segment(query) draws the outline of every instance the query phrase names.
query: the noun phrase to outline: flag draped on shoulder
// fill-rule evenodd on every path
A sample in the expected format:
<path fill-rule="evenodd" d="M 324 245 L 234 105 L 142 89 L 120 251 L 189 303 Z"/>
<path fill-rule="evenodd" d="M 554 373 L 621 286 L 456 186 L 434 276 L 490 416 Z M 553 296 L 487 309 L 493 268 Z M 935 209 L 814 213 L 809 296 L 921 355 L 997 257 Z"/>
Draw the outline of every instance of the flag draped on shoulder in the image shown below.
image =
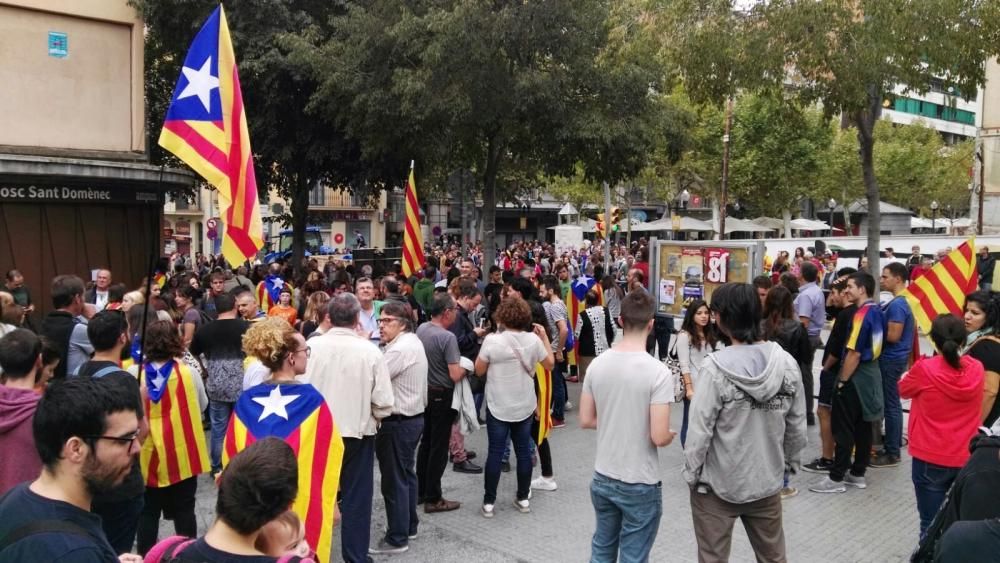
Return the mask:
<path fill-rule="evenodd" d="M 402 267 L 404 277 L 410 277 L 425 266 L 425 259 L 423 247 L 423 239 L 420 218 L 420 210 L 416 190 L 414 173 L 412 163 L 405 192 L 405 212 Z"/>
<path fill-rule="evenodd" d="M 536 392 L 538 424 L 538 431 L 536 443 L 541 444 L 546 438 L 553 427 L 553 422 L 551 412 L 552 390 L 551 371 L 547 370 L 539 364 L 536 365 Z"/>
<path fill-rule="evenodd" d="M 263 233 L 251 147 L 234 52 L 224 11 L 220 5 L 210 16 L 194 39 L 185 59 L 159 138 L 159 145 L 179 158 L 218 190 L 220 211 L 226 227 L 222 247 L 223 254 L 230 263 L 237 264 L 254 255 L 263 245 Z"/>
<path fill-rule="evenodd" d="M 974 239 L 970 239 L 960 245 L 926 273 L 911 283 L 902 293 L 910 306 L 920 330 L 925 334 L 929 333 L 932 321 L 939 315 L 947 313 L 962 316 L 966 296 L 978 288 L 978 278 Z"/>
<path fill-rule="evenodd" d="M 585 298 L 587 293 L 592 290 L 598 295 L 598 303 L 603 306 L 605 302 L 602 286 L 592 277 L 582 274 L 571 282 L 569 293 L 563 297 L 566 304 L 569 321 L 568 326 L 570 333 L 574 333 L 576 328 L 579 314 L 586 309 Z M 569 352 L 567 360 L 570 365 L 578 365 L 577 355 L 578 341 L 574 341 L 573 349 Z"/>
<path fill-rule="evenodd" d="M 208 471 L 210 467 L 204 431 L 202 427 L 201 410 L 191 368 L 181 362 L 171 360 L 158 369 L 146 363 L 139 368 L 140 385 L 147 390 L 144 407 L 147 414 L 150 431 L 143 443 L 140 455 L 140 466 L 146 486 L 156 488 L 166 487 Z"/>
<path fill-rule="evenodd" d="M 330 411 L 321 394 L 311 384 L 261 384 L 246 390 L 236 404 L 226 434 L 223 450 L 223 466 L 227 465 L 235 455 L 257 440 L 270 436 L 278 437 L 289 444 L 295 452 L 298 463 L 298 494 L 291 509 L 304 521 L 306 539 L 316 551 L 320 561 L 330 561 L 336 499 L 343 455 L 343 442 Z"/>

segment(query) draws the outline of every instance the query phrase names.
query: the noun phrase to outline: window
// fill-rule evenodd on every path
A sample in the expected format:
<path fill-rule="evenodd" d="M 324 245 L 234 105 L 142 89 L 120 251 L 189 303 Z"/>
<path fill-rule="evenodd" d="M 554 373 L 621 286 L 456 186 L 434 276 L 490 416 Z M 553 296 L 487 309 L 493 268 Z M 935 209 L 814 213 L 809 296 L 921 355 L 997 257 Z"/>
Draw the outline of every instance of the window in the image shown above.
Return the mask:
<path fill-rule="evenodd" d="M 309 196 L 309 206 L 325 206 L 325 187 L 317 182 L 310 191 Z"/>

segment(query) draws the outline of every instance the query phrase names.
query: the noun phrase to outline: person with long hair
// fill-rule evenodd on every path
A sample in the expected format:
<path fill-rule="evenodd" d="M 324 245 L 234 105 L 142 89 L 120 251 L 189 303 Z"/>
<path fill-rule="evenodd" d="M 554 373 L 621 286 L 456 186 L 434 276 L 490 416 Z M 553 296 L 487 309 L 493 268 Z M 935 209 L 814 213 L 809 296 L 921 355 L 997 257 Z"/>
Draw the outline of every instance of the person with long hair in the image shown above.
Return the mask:
<path fill-rule="evenodd" d="M 962 466 L 969 460 L 970 452 L 967 446 L 980 424 L 980 409 L 983 393 L 984 371 L 982 362 L 968 356 L 960 356 L 959 352 L 967 336 L 963 321 L 949 313 L 937 317 L 932 323 L 930 336 L 938 355 L 917 362 L 898 383 L 900 396 L 905 399 L 912 399 L 908 426 L 909 450 L 912 457 L 912 478 L 920 520 L 920 535 L 922 539 Z"/>
<path fill-rule="evenodd" d="M 552 370 L 556 361 L 544 326 L 532 322 L 531 309 L 523 299 L 509 298 L 502 301 L 494 317 L 503 332 L 487 335 L 474 364 L 477 376 L 487 376 L 486 393 L 487 404 L 488 456 L 485 471 L 485 492 L 481 512 L 486 519 L 493 517 L 504 449 L 508 435 L 512 439 L 517 458 L 517 490 L 513 505 L 521 513 L 531 512 L 529 501 L 532 467 L 530 447 L 532 425 L 537 402 L 533 387 L 538 362 L 547 370 Z"/>
<path fill-rule="evenodd" d="M 778 284 L 780 279 L 781 274 L 789 271 L 789 256 L 787 251 L 780 251 L 771 269 L 771 278 L 773 284 Z"/>
<path fill-rule="evenodd" d="M 300 327 L 301 334 L 307 339 L 319 326 L 325 315 L 330 298 L 329 294 L 324 291 L 316 291 L 310 295 L 307 301 L 302 323 Z"/>
<path fill-rule="evenodd" d="M 982 426 L 991 427 L 1000 417 L 1000 402 L 996 401 L 1000 380 L 1000 299 L 995 292 L 977 291 L 967 296 L 964 311 L 964 323 L 967 335 L 963 354 L 978 360 L 983 364 L 985 370 L 984 387 L 981 410 Z"/>
<path fill-rule="evenodd" d="M 795 316 L 792 294 L 783 284 L 770 288 L 767 294 L 763 313 L 764 317 L 762 325 L 764 338 L 777 343 L 794 358 L 798 366 L 804 383 L 805 379 L 805 374 L 809 373 L 812 353 L 807 330 Z M 781 491 L 781 498 L 785 499 L 795 496 L 798 492 L 796 488 L 789 486 L 787 471 L 784 478 L 784 485 Z"/>
<path fill-rule="evenodd" d="M 701 366 L 706 357 L 711 353 L 722 347 L 708 304 L 702 300 L 694 300 L 688 305 L 681 329 L 676 336 L 670 355 L 678 360 L 684 389 L 682 426 L 680 436 L 682 449 L 686 442 L 690 404 L 693 399 Z"/>
<path fill-rule="evenodd" d="M 160 515 L 173 522 L 177 535 L 197 537 L 197 522 L 195 514 L 195 498 L 198 474 L 210 471 L 208 452 L 200 414 L 209 404 L 198 375 L 183 361 L 184 345 L 178 332 L 170 321 L 154 321 L 147 326 L 144 350 L 146 359 L 139 367 L 140 386 L 150 431 L 143 443 L 140 455 L 141 468 L 146 485 L 145 501 L 138 528 L 138 552 L 144 556 L 157 541 Z"/>
<path fill-rule="evenodd" d="M 196 331 L 201 325 L 201 316 L 198 310 L 195 306 L 195 301 L 200 294 L 199 290 L 190 285 L 182 285 L 175 290 L 174 301 L 175 305 L 180 315 L 180 333 L 182 337 L 184 348 L 189 347 Z"/>

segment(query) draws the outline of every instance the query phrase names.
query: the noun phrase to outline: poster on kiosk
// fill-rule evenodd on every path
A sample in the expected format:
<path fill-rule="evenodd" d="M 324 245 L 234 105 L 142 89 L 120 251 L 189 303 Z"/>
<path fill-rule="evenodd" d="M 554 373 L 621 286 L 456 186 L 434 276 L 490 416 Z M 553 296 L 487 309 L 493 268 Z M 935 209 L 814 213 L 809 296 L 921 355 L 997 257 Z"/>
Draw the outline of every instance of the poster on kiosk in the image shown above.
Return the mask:
<path fill-rule="evenodd" d="M 652 289 L 655 293 L 658 315 L 669 315 L 674 318 L 676 327 L 681 322 L 689 304 L 696 300 L 710 301 L 715 289 L 726 283 L 750 283 L 757 276 L 763 273 L 763 263 L 765 248 L 763 241 L 693 241 L 659 240 L 654 239 L 651 243 L 651 267 Z"/>

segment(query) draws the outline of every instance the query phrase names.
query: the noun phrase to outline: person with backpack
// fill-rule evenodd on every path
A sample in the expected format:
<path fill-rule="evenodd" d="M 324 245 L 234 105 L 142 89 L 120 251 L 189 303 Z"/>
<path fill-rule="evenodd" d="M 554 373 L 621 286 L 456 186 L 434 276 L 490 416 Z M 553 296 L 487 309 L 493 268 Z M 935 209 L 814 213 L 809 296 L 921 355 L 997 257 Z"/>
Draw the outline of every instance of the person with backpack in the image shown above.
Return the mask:
<path fill-rule="evenodd" d="M 79 368 L 78 376 L 105 379 L 121 386 L 134 397 L 140 430 L 139 441 L 143 440 L 148 433 L 148 425 L 144 417 L 138 380 L 121 367 L 122 352 L 128 342 L 127 325 L 124 312 L 107 309 L 96 314 L 87 325 L 88 336 L 95 350 L 93 358 Z M 109 541 L 117 553 L 121 554 L 130 552 L 135 541 L 139 517 L 143 508 L 145 491 L 140 464 L 134 463 L 128 475 L 121 485 L 94 501 L 91 511 L 101 517 L 102 526 Z"/>
<path fill-rule="evenodd" d="M 258 548 L 258 541 L 266 525 L 283 516 L 295 499 L 298 491 L 298 467 L 293 448 L 276 437 L 267 437 L 252 444 L 235 456 L 226 467 L 219 481 L 215 521 L 203 537 L 195 539 L 175 535 L 160 542 L 147 553 L 144 563 L 191 562 L 209 561 L 219 563 L 311 563 L 313 559 L 290 553 L 278 557 L 267 555 Z"/>
<path fill-rule="evenodd" d="M 0 563 L 18 563 L 32 561 L 71 561 L 140 563 L 142 558 L 133 554 L 117 555 L 102 530 L 100 517 L 90 512 L 93 499 L 106 494 L 125 479 L 139 451 L 139 420 L 134 396 L 124 387 L 104 378 L 77 377 L 52 382 L 39 402 L 32 424 L 36 450 L 44 466 L 35 481 L 20 483 L 0 499 Z"/>

